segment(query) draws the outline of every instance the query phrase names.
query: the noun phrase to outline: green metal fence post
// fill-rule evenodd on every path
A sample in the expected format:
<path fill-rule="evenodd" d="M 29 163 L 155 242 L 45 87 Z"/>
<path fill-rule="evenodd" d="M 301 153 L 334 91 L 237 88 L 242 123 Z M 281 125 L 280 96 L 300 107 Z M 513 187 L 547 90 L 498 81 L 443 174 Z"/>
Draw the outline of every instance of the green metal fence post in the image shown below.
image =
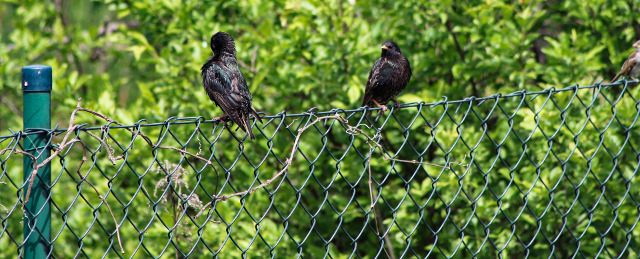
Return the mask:
<path fill-rule="evenodd" d="M 51 258 L 51 214 L 50 201 L 51 168 L 49 163 L 37 171 L 25 209 L 24 226 L 24 258 Z M 30 129 L 50 129 L 51 123 L 51 107 L 52 71 L 51 66 L 34 65 L 22 67 L 23 109 L 24 114 L 23 123 L 25 132 Z M 49 135 L 44 131 L 40 133 L 28 135 L 24 140 L 24 149 L 37 158 L 35 164 L 31 157 L 24 155 L 24 172 L 23 199 L 26 199 L 29 180 L 34 166 L 45 160 L 52 153 L 48 145 Z"/>

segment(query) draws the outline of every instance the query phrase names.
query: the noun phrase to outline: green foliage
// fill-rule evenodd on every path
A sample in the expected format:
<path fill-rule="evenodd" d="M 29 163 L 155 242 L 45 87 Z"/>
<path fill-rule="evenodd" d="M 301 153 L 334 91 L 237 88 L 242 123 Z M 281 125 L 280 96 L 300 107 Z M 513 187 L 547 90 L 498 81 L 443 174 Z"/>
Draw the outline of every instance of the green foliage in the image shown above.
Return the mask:
<path fill-rule="evenodd" d="M 53 123 L 66 128 L 70 113 L 82 97 L 84 106 L 101 112 L 123 124 L 163 121 L 172 116 L 213 118 L 221 113 L 202 91 L 200 68 L 210 55 L 209 39 L 216 31 L 226 31 L 235 37 L 240 64 L 254 98 L 256 109 L 267 114 L 300 113 L 316 107 L 320 110 L 358 108 L 369 71 L 379 54 L 382 41 L 394 39 L 411 63 L 414 75 L 399 100 L 403 102 L 436 102 L 446 95 L 449 100 L 523 90 L 532 91 L 575 84 L 585 85 L 612 78 L 632 49 L 630 45 L 639 38 L 638 1 L 499 1 L 376 1 L 235 1 L 157 0 L 135 1 L 4 1 L 0 5 L 0 136 L 22 129 L 20 75 L 22 65 L 43 64 L 54 67 Z M 531 107 L 522 107 L 518 100 L 501 103 L 509 113 L 499 115 L 487 134 L 494 142 L 504 142 L 499 155 L 476 119 L 454 125 L 463 118 L 449 118 L 435 130 L 414 123 L 410 139 L 415 146 L 425 148 L 433 137 L 452 152 L 433 151 L 431 163 L 442 164 L 472 156 L 479 170 L 444 172 L 428 169 L 421 171 L 421 176 L 406 184 L 401 173 L 392 176 L 385 185 L 402 187 L 382 189 L 393 204 L 405 204 L 403 187 L 418 198 L 427 199 L 438 189 L 438 202 L 431 203 L 427 210 L 402 205 L 396 213 L 397 225 L 389 231 L 397 253 L 405 245 L 406 236 L 398 229 L 424 222 L 435 230 L 442 223 L 437 242 L 427 229 L 413 237 L 413 248 L 419 251 L 431 249 L 451 256 L 460 240 L 473 247 L 479 247 L 485 234 L 484 224 L 492 220 L 501 202 L 500 213 L 516 223 L 501 218 L 490 234 L 496 249 L 482 252 L 479 257 L 494 256 L 506 246 L 501 255 L 516 256 L 524 250 L 512 238 L 512 227 L 518 235 L 537 238 L 531 248 L 539 256 L 549 256 L 547 236 L 530 234 L 538 228 L 551 234 L 566 225 L 576 226 L 586 232 L 580 247 L 588 257 L 600 253 L 598 246 L 583 245 L 597 240 L 614 213 L 627 228 L 638 216 L 633 204 L 590 212 L 592 206 L 606 207 L 611 205 L 589 192 L 602 188 L 598 181 L 614 166 L 610 158 L 593 149 L 601 142 L 627 152 L 620 155 L 621 176 L 633 177 L 635 158 L 619 128 L 611 128 L 605 140 L 596 138 L 611 120 L 611 105 L 592 106 L 590 122 L 585 117 L 586 108 L 568 96 L 559 96 L 556 103 L 543 105 L 543 96 L 530 103 Z M 297 194 L 307 197 L 304 205 L 328 218 L 316 221 L 317 229 L 328 229 L 338 221 L 333 210 L 319 205 L 326 199 L 343 209 L 349 196 L 326 195 L 324 188 L 335 170 L 336 162 L 326 154 L 317 154 L 327 142 L 320 133 L 307 134 L 300 147 L 303 152 L 322 157 L 311 170 L 306 163 L 293 164 L 290 173 L 312 171 L 319 181 L 299 191 L 300 181 L 281 188 L 272 202 L 267 195 L 254 195 L 246 199 L 262 214 L 271 206 L 290 214 L 300 224 L 285 227 L 272 211 L 260 225 L 263 231 L 280 234 L 286 229 L 291 236 L 282 237 L 285 248 L 276 255 L 293 258 L 297 253 L 295 243 L 305 238 L 310 229 L 308 213 L 293 209 Z M 107 171 L 92 171 L 89 177 L 103 195 L 109 190 L 107 184 L 115 184 L 114 192 L 124 197 L 138 191 L 136 182 L 153 160 L 131 162 L 141 168 L 116 177 Z M 86 203 L 77 203 L 65 222 L 77 229 L 86 228 L 100 199 L 90 188 Z M 146 173 L 144 186 L 158 207 L 138 201 L 126 211 L 135 215 L 171 209 L 152 193 L 163 175 Z M 575 183 L 582 174 L 562 175 L 560 168 L 569 166 L 576 172 L 590 172 L 590 178 L 580 190 L 585 206 L 572 205 L 581 212 L 558 217 L 574 202 L 576 190 L 568 181 Z M 392 124 L 384 137 L 387 145 L 403 159 L 418 159 L 414 153 L 398 147 L 403 139 L 402 125 Z M 246 144 L 263 155 L 272 144 L 276 154 L 287 154 L 293 139 L 290 135 L 278 135 L 271 141 Z M 146 249 L 157 255 L 168 241 L 166 227 L 155 225 L 147 230 Z M 225 130 L 216 150 L 226 167 L 239 155 L 238 146 Z M 86 239 L 100 245 L 85 244 L 91 258 L 107 253 L 102 230 L 95 228 Z M 254 223 L 243 214 L 236 239 L 244 248 L 255 235 Z M 355 180 L 362 174 L 362 161 L 348 156 L 341 164 L 343 177 Z M 554 160 L 537 167 L 532 162 L 514 172 L 508 169 L 524 158 L 539 162 L 550 156 L 571 157 L 565 164 Z M 620 102 L 615 115 L 631 122 L 638 112 L 635 102 Z M 410 168 L 379 159 L 371 161 L 374 171 L 386 172 L 392 169 L 407 173 Z M 197 192 L 202 200 L 217 185 L 212 179 L 190 180 L 189 186 L 203 186 Z M 215 226 L 203 234 L 214 246 L 224 242 L 224 225 Z M 237 165 L 232 179 L 254 179 L 253 168 L 246 162 Z M 235 218 L 239 205 L 236 201 L 218 204 L 221 218 Z M 78 185 L 75 172 L 63 173 L 58 187 L 75 191 Z M 0 183 L 0 203 L 14 204 L 16 191 Z M 334 242 L 336 254 L 349 257 L 349 239 L 343 236 Z M 556 249 L 568 257 L 577 245 L 567 241 L 564 233 Z M 55 257 L 74 257 L 78 247 L 56 246 Z M 371 237 L 358 251 L 372 258 L 378 241 Z M 77 244 L 77 234 L 65 229 L 56 242 Z M 336 131 L 332 149 L 339 150 L 351 139 Z M 263 242 L 255 242 L 257 248 L 249 253 L 257 258 L 270 256 Z M 181 158 L 174 152 L 160 153 L 158 159 L 171 165 Z M 422 114 L 431 122 L 437 121 L 444 108 L 440 106 Z M 112 232 L 114 226 L 106 208 L 100 207 L 102 223 Z M 138 240 L 133 223 L 122 228 L 126 240 Z M 373 215 L 346 214 L 340 220 L 357 223 Z M 455 140 L 460 135 L 472 144 L 479 143 L 473 154 Z M 614 183 L 621 187 L 629 183 L 617 178 L 608 184 L 607 194 L 614 198 Z M 327 192 L 350 195 L 343 181 Z M 0 258 L 12 246 L 0 233 Z M 105 124 L 96 117 L 83 115 L 78 120 L 94 125 Z M 3 169 L 16 180 L 21 178 L 21 166 Z M 241 257 L 241 253 L 228 243 L 222 251 L 232 257 Z M 55 200 L 69 207 L 74 198 L 59 193 Z M 551 155 L 547 136 L 555 134 L 556 153 Z M 462 239 L 457 230 L 471 217 L 467 233 Z M 321 245 L 303 251 L 313 255 L 325 254 Z M 412 121 L 414 113 L 398 112 L 401 121 Z M 575 132 L 583 127 L 585 138 L 575 145 Z M 127 154 L 138 159 L 149 150 L 136 149 Z M 625 230 L 612 234 L 614 242 L 625 239 Z M 370 204 L 368 195 L 355 197 L 362 206 Z M 484 175 L 497 156 L 501 162 L 488 175 Z M 526 149 L 516 135 L 532 137 Z M 144 133 L 158 138 L 163 131 L 153 128 Z M 273 158 L 264 164 L 272 169 L 282 166 Z M 135 251 L 138 242 L 125 243 L 125 251 Z M 363 140 L 356 140 L 362 154 L 369 148 Z M 487 114 L 493 104 L 487 102 L 478 110 Z M 173 223 L 173 213 L 164 213 L 162 220 Z M 79 166 L 79 162 L 69 158 L 66 167 Z M 323 243 L 314 233 L 308 242 Z M 61 229 L 64 222 L 54 220 L 54 229 Z M 281 236 L 264 236 L 271 244 Z M 22 226 L 13 226 L 12 233 L 20 233 Z M 558 188 L 558 194 L 548 197 L 552 188 Z M 571 154 L 578 145 L 582 156 Z M 250 188 L 250 183 L 242 183 L 238 189 Z M 456 194 L 459 187 L 471 193 Z M 545 213 L 550 216 L 542 221 L 537 217 Z M 513 133 L 507 134 L 513 124 L 518 125 Z M 176 134 L 188 137 L 189 129 Z M 122 207 L 114 215 L 123 218 Z M 533 213 L 520 213 L 525 206 Z M 113 194 L 108 202 L 117 204 Z M 267 136 L 275 129 L 265 128 Z M 564 119 L 567 127 L 557 126 Z M 554 200 L 553 208 L 545 207 Z"/>
<path fill-rule="evenodd" d="M 395 40 L 412 63 L 414 75 L 401 101 L 435 101 L 445 95 L 452 99 L 525 89 L 537 90 L 551 86 L 559 87 L 575 83 L 586 84 L 611 77 L 630 51 L 638 22 L 621 14 L 634 9 L 632 1 L 601 1 L 585 6 L 579 1 L 548 2 L 544 1 L 526 1 L 515 4 L 501 1 L 456 3 L 414 1 L 371 3 L 336 1 L 229 1 L 225 2 L 177 1 L 95 1 L 42 3 L 38 1 L 3 4 L 0 67 L 4 108 L 1 115 L 10 119 L 0 122 L 1 130 L 20 128 L 19 116 L 9 116 L 20 111 L 20 91 L 16 84 L 21 66 L 36 63 L 51 65 L 55 70 L 54 106 L 61 122 L 78 97 L 83 97 L 88 106 L 109 113 L 123 123 L 133 123 L 139 118 L 155 121 L 171 116 L 197 116 L 214 117 L 219 111 L 212 107 L 201 88 L 199 69 L 211 54 L 208 45 L 209 36 L 218 31 L 228 31 L 236 38 L 239 59 L 259 110 L 271 115 L 281 111 L 298 112 L 317 106 L 320 110 L 358 106 L 369 69 L 379 54 L 379 46 L 386 38 Z"/>

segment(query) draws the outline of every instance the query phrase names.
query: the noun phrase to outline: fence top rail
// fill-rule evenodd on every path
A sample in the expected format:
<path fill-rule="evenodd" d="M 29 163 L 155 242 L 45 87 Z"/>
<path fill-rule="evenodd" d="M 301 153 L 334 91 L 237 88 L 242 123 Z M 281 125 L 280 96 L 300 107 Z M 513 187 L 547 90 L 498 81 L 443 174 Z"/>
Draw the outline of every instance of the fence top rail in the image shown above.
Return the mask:
<path fill-rule="evenodd" d="M 531 101 L 541 95 L 553 95 L 557 93 L 572 91 L 576 93 L 581 90 L 590 89 L 599 90 L 603 88 L 606 89 L 613 86 L 623 86 L 624 90 L 629 84 L 638 83 L 638 81 L 633 81 L 621 80 L 617 82 L 606 84 L 602 84 L 602 80 L 592 85 L 580 86 L 577 84 L 558 89 L 552 87 L 542 90 L 529 92 L 525 90 L 516 91 L 508 94 L 497 93 L 486 97 L 476 97 L 472 96 L 462 99 L 449 101 L 446 96 L 443 96 L 441 101 L 431 102 L 414 102 L 401 104 L 399 108 L 424 107 L 432 108 L 441 105 L 446 105 L 471 103 L 476 102 L 478 106 L 486 101 L 504 99 L 518 97 L 522 98 L 532 96 Z M 162 122 L 144 123 L 147 119 L 142 119 L 131 125 L 110 125 L 116 122 L 111 120 L 107 125 L 102 126 L 84 127 L 88 124 L 81 124 L 77 126 L 76 131 L 83 131 L 100 130 L 107 126 L 112 129 L 147 127 L 152 127 L 170 124 L 178 125 L 184 124 L 210 123 L 214 120 L 206 120 L 203 116 L 178 118 L 174 116 L 169 118 Z M 314 106 L 304 113 L 292 114 L 288 114 L 284 111 L 274 115 L 266 115 L 261 118 L 268 120 L 271 119 L 286 118 L 329 115 L 340 113 L 346 114 L 379 110 L 382 108 L 376 107 L 365 107 L 354 109 L 344 109 L 338 108 L 327 111 L 320 111 Z M 66 129 L 59 129 L 57 124 L 53 129 L 30 129 L 26 131 L 20 131 L 14 132 L 10 129 L 12 134 L 4 136 L 0 136 L 0 141 L 34 134 L 40 134 L 44 131 L 47 133 L 55 135 L 69 131 Z"/>

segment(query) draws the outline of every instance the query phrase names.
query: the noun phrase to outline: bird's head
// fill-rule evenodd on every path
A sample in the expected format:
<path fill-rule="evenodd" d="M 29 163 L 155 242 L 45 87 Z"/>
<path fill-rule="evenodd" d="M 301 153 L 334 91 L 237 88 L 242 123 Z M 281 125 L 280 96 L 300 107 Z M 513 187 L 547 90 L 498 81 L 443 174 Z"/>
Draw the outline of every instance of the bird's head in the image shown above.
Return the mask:
<path fill-rule="evenodd" d="M 632 46 L 637 48 L 640 47 L 640 40 L 636 41 L 635 44 L 634 42 Z"/>
<path fill-rule="evenodd" d="M 211 37 L 210 44 L 211 49 L 216 57 L 221 54 L 230 54 L 234 56 L 236 53 L 234 40 L 232 36 L 227 33 L 223 32 L 218 32 Z"/>
<path fill-rule="evenodd" d="M 393 52 L 401 53 L 401 51 L 397 44 L 393 41 L 389 41 L 391 40 L 384 42 L 381 47 L 382 51 L 382 55 L 384 55 L 388 52 L 390 51 Z"/>

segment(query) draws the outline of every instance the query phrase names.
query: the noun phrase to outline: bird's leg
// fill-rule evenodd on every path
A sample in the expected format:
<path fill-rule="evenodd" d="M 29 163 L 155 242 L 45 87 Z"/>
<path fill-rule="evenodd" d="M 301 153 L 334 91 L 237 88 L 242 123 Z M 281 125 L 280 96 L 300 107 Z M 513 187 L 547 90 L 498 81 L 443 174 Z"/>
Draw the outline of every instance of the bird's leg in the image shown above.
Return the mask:
<path fill-rule="evenodd" d="M 399 110 L 400 108 L 400 102 L 395 99 L 392 99 L 396 107 L 396 110 Z"/>
<path fill-rule="evenodd" d="M 212 124 L 216 124 L 214 123 L 221 121 L 225 124 L 226 127 L 227 123 L 227 120 L 223 119 L 228 115 L 225 113 L 224 112 L 221 116 L 215 117 L 212 119 Z"/>
<path fill-rule="evenodd" d="M 372 100 L 376 105 L 382 109 L 382 114 L 384 114 L 387 110 L 388 108 L 386 106 L 379 104 L 376 100 L 372 98 Z"/>

